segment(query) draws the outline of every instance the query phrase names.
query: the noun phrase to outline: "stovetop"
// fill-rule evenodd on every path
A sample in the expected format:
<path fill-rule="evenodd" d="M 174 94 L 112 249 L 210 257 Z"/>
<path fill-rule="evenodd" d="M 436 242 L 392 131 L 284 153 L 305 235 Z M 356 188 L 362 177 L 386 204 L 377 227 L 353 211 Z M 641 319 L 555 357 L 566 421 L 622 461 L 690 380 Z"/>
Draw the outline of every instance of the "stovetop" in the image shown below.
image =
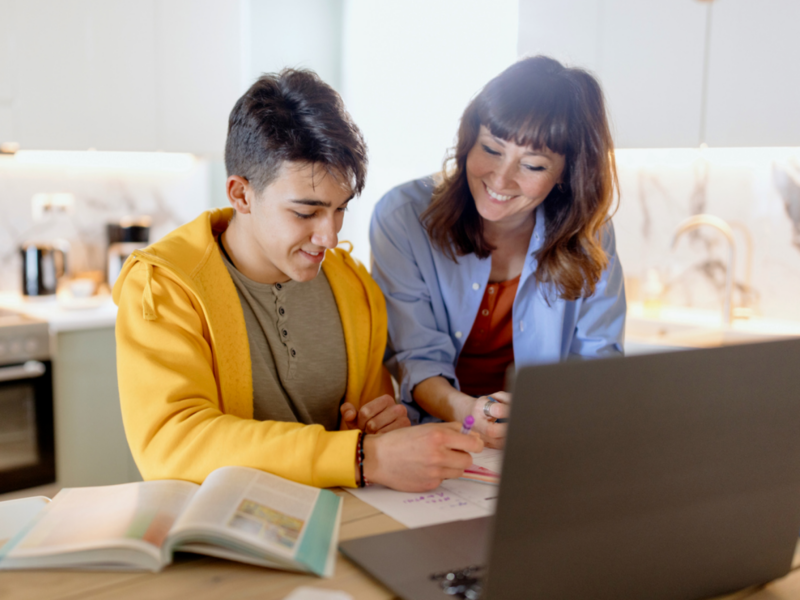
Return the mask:
<path fill-rule="evenodd" d="M 43 321 L 37 319 L 16 311 L 4 308 L 0 308 L 0 327 L 11 325 L 27 324 L 32 323 L 43 323 Z"/>
<path fill-rule="evenodd" d="M 0 365 L 22 363 L 29 360 L 46 360 L 50 357 L 49 340 L 49 330 L 47 322 L 23 314 L 9 309 L 0 308 Z"/>

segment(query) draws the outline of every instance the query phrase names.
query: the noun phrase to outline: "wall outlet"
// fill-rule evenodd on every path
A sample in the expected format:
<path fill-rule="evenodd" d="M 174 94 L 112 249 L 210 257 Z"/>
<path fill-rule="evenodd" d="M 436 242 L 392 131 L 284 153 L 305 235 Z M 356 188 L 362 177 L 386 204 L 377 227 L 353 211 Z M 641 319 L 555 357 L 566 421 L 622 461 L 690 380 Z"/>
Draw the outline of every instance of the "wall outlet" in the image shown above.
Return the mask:
<path fill-rule="evenodd" d="M 74 195 L 70 193 L 37 193 L 32 198 L 32 215 L 34 221 L 39 221 L 45 218 L 49 215 L 58 213 L 69 214 L 73 212 L 75 203 Z"/>

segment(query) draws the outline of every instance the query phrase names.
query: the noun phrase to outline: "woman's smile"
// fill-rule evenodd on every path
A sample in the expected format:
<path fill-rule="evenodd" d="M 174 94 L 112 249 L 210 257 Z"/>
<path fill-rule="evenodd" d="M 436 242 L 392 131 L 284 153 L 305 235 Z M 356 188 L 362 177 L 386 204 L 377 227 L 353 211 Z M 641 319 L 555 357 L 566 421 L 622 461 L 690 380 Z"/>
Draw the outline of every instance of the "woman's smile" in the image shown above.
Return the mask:
<path fill-rule="evenodd" d="M 517 195 L 502 195 L 494 191 L 484 182 L 483 182 L 486 190 L 489 196 L 495 200 L 499 202 L 506 202 L 513 198 Z"/>

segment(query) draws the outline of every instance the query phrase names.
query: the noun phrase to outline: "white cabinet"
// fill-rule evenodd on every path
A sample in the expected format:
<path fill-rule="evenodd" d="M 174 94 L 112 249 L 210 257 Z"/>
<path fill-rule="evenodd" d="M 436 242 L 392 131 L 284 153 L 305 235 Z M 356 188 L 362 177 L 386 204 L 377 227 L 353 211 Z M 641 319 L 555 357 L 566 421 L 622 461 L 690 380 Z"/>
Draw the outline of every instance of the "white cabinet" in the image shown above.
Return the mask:
<path fill-rule="evenodd" d="M 708 109 L 706 142 L 712 146 L 800 146 L 800 77 L 798 73 L 798 60 L 800 56 L 800 39 L 797 30 L 800 19 L 800 2 L 793 0 L 718 0 L 713 6 L 710 40 L 710 63 L 708 85 Z"/>
<path fill-rule="evenodd" d="M 607 101 L 616 143 L 618 147 L 694 147 L 700 144 L 704 41 L 707 7 L 696 0 L 661 2 L 644 2 L 640 0 L 605 0 L 601 11 L 599 49 L 599 71 Z"/>
<path fill-rule="evenodd" d="M 244 0 L 0 0 L 0 141 L 16 141 L 28 149 L 157 151 L 161 150 L 223 155 L 228 113 L 247 82 L 242 78 L 247 38 Z"/>
<path fill-rule="evenodd" d="M 229 114 L 239 96 L 245 91 L 247 83 L 243 76 L 248 45 L 244 15 L 245 2 L 228 0 L 157 0 L 157 79 L 159 107 L 159 148 L 166 151 L 189 151 L 202 154 L 223 154 Z"/>
<path fill-rule="evenodd" d="M 114 327 L 67 331 L 56 334 L 56 356 L 54 362 L 54 392 L 57 480 L 60 487 L 106 485 L 141 480 L 128 446 L 123 427 L 117 382 Z"/>
<path fill-rule="evenodd" d="M 668 3 L 646 2 L 639 0 L 568 0 L 561 2 L 542 0 L 520 0 L 519 55 L 547 54 L 574 66 L 585 67 L 598 76 L 605 94 L 615 143 L 619 147 L 660 147 L 697 146 L 700 140 L 704 34 L 707 8 L 695 0 L 682 0 Z"/>
<path fill-rule="evenodd" d="M 92 0 L 89 4 L 88 28 L 90 32 L 91 54 L 89 75 L 90 87 L 84 95 L 89 111 L 87 125 L 91 134 L 91 145 L 99 150 L 149 150 L 156 147 L 158 138 L 156 125 L 157 101 L 154 67 L 156 63 L 155 46 L 155 0 L 139 0 L 132 2 L 125 0 Z"/>
<path fill-rule="evenodd" d="M 15 38 L 13 30 L 14 18 L 14 5 L 12 0 L 0 0 L 0 143 L 12 140 L 14 136 L 12 113 L 12 104 L 14 91 L 13 68 L 13 56 Z"/>
<path fill-rule="evenodd" d="M 89 49 L 81 41 L 86 29 L 86 11 L 82 10 L 86 3 L 78 0 L 29 0 L 16 3 L 16 46 L 14 56 L 17 86 L 14 102 L 14 124 L 17 141 L 27 148 L 70 149 L 86 149 L 91 145 L 87 124 L 88 109 L 85 102 L 85 91 L 89 86 L 89 71 L 86 58 Z"/>
<path fill-rule="evenodd" d="M 15 56 L 17 91 L 14 101 L 14 127 L 17 139 L 23 148 L 84 150 L 88 148 L 123 150 L 153 150 L 156 146 L 153 0 L 143 0 L 133 3 L 122 0 L 26 0 L 16 4 L 17 42 Z"/>
<path fill-rule="evenodd" d="M 520 0 L 519 54 L 545 53 L 597 73 L 606 95 L 617 147 L 695 147 L 703 141 L 712 146 L 751 146 L 800 145 L 800 77 L 796 76 L 800 42 L 795 30 L 800 19 L 800 3 L 795 0 L 717 0 L 712 3 L 695 0 L 675 0 L 668 2 L 644 2 L 640 0 Z M 706 45 L 708 49 L 708 69 L 704 76 Z"/>

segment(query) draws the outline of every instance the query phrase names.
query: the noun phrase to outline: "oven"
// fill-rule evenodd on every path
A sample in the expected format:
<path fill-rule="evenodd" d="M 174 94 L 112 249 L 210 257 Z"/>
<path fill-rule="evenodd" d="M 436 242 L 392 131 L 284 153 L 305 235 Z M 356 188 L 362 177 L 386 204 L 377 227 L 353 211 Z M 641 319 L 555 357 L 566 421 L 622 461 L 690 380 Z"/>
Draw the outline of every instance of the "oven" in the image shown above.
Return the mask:
<path fill-rule="evenodd" d="M 49 336 L 47 324 L 12 311 L 0 309 L 0 494 L 56 481 L 55 458 L 52 368 L 49 350 Z"/>

